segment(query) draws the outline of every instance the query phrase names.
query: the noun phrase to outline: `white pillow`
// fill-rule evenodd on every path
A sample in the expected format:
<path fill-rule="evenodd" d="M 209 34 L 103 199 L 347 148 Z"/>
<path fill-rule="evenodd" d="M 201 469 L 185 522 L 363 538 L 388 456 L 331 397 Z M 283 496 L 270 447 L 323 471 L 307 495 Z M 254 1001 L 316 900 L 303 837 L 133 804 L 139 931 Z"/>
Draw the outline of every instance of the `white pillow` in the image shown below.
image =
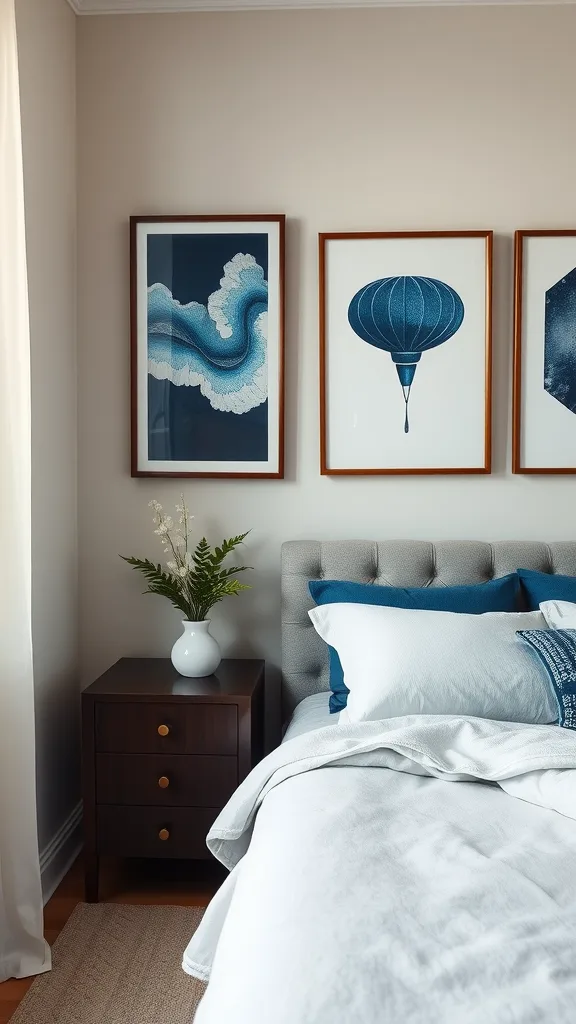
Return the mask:
<path fill-rule="evenodd" d="M 527 723 L 550 723 L 558 720 L 558 710 L 545 671 L 526 645 L 516 638 L 516 630 L 547 628 L 541 612 L 466 614 L 438 611 L 411 610 L 346 603 L 336 603 L 317 607 L 308 612 L 314 627 L 325 642 L 335 648 L 342 664 L 345 682 L 350 691 L 346 709 L 340 713 L 340 723 L 382 719 L 412 714 L 451 714 Z"/>
<path fill-rule="evenodd" d="M 555 629 L 576 629 L 576 604 L 571 602 L 565 601 L 549 600 L 540 604 L 539 608 L 545 619 L 548 626 Z"/>

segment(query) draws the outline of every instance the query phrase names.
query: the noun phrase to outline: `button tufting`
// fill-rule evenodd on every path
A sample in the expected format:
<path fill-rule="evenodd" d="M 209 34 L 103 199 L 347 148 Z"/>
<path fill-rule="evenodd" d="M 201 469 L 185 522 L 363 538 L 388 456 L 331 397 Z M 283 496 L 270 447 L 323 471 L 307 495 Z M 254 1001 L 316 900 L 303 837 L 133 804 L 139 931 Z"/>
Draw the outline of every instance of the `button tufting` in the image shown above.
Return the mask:
<path fill-rule="evenodd" d="M 310 579 L 323 580 L 342 577 L 377 586 L 442 587 L 493 581 L 513 571 L 517 565 L 524 565 L 549 574 L 576 573 L 576 546 L 506 543 L 446 542 L 436 545 L 414 541 L 352 544 L 332 542 L 326 546 L 316 542 L 294 542 L 286 548 L 283 572 L 283 632 L 287 706 L 292 702 L 298 689 L 298 698 L 322 688 L 328 682 L 328 657 L 324 660 L 325 647 L 314 634 L 314 627 L 307 614 L 307 609 L 312 605 L 306 585 Z M 308 679 L 303 687 L 297 688 L 296 681 L 304 676 Z M 299 665 L 297 671 L 286 670 L 293 660 Z M 303 626 L 309 631 L 306 637 L 302 633 Z"/>

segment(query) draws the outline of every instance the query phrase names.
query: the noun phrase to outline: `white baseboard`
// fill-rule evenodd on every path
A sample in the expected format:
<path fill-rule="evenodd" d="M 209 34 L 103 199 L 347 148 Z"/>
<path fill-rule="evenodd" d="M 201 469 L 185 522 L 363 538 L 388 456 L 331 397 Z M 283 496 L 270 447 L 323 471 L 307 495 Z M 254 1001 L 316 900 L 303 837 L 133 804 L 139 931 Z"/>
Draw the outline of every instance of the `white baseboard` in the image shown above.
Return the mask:
<path fill-rule="evenodd" d="M 79 802 L 41 853 L 40 860 L 41 879 L 44 905 L 48 901 L 80 852 L 82 845 L 81 825 L 82 819 L 82 802 Z"/>

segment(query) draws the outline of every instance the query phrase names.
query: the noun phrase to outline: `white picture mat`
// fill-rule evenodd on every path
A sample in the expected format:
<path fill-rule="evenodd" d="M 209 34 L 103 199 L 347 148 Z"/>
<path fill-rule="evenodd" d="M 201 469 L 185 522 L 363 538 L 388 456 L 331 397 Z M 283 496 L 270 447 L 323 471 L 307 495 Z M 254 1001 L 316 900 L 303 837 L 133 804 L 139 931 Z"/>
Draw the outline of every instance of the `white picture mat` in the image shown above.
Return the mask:
<path fill-rule="evenodd" d="M 327 462 L 329 469 L 393 469 L 484 468 L 485 460 L 486 358 L 487 309 L 486 237 L 419 238 L 327 239 L 325 253 Z M 456 290 L 466 307 L 463 324 L 453 337 L 437 348 L 423 353 L 417 367 L 409 403 L 410 433 L 404 434 L 404 402 L 398 375 L 390 354 L 362 341 L 348 324 L 348 306 L 355 293 L 370 281 L 396 275 L 417 275 L 438 278 Z"/>
<path fill-rule="evenodd" d="M 137 450 L 139 471 L 165 473 L 277 473 L 279 468 L 280 339 L 281 325 L 280 268 L 280 224 L 275 221 L 198 221 L 176 222 L 168 220 L 164 222 L 139 222 L 136 226 L 137 308 Z M 147 236 L 153 234 L 268 234 L 268 339 L 267 350 L 268 372 L 268 461 L 191 461 L 149 460 L 148 455 L 148 378 L 147 295 L 148 282 L 147 265 Z"/>
<path fill-rule="evenodd" d="M 523 468 L 576 468 L 576 415 L 547 393 L 544 386 L 545 292 L 560 279 L 576 267 L 576 236 L 523 236 L 522 283 L 521 383 L 520 406 L 520 463 Z"/>

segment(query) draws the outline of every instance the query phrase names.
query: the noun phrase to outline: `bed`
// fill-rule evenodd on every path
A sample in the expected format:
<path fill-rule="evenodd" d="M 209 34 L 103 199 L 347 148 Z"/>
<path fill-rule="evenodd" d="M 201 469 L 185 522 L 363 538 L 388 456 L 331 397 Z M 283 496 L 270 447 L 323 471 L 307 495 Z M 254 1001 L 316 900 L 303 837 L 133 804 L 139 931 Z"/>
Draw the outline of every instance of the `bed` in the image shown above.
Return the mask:
<path fill-rule="evenodd" d="M 211 850 L 231 871 L 184 954 L 183 969 L 209 983 L 197 1013 L 196 1024 L 373 1024 L 509 1024 L 574 1023 L 576 992 L 576 733 L 564 729 L 454 716 L 419 715 L 343 726 L 327 709 L 328 665 L 325 646 L 310 624 L 308 580 L 328 578 L 386 585 L 443 587 L 484 582 L 524 568 L 576 576 L 576 543 L 386 542 L 309 542 L 285 543 L 282 564 L 282 702 L 287 729 L 283 743 L 258 765 L 232 798 L 207 838 Z"/>

